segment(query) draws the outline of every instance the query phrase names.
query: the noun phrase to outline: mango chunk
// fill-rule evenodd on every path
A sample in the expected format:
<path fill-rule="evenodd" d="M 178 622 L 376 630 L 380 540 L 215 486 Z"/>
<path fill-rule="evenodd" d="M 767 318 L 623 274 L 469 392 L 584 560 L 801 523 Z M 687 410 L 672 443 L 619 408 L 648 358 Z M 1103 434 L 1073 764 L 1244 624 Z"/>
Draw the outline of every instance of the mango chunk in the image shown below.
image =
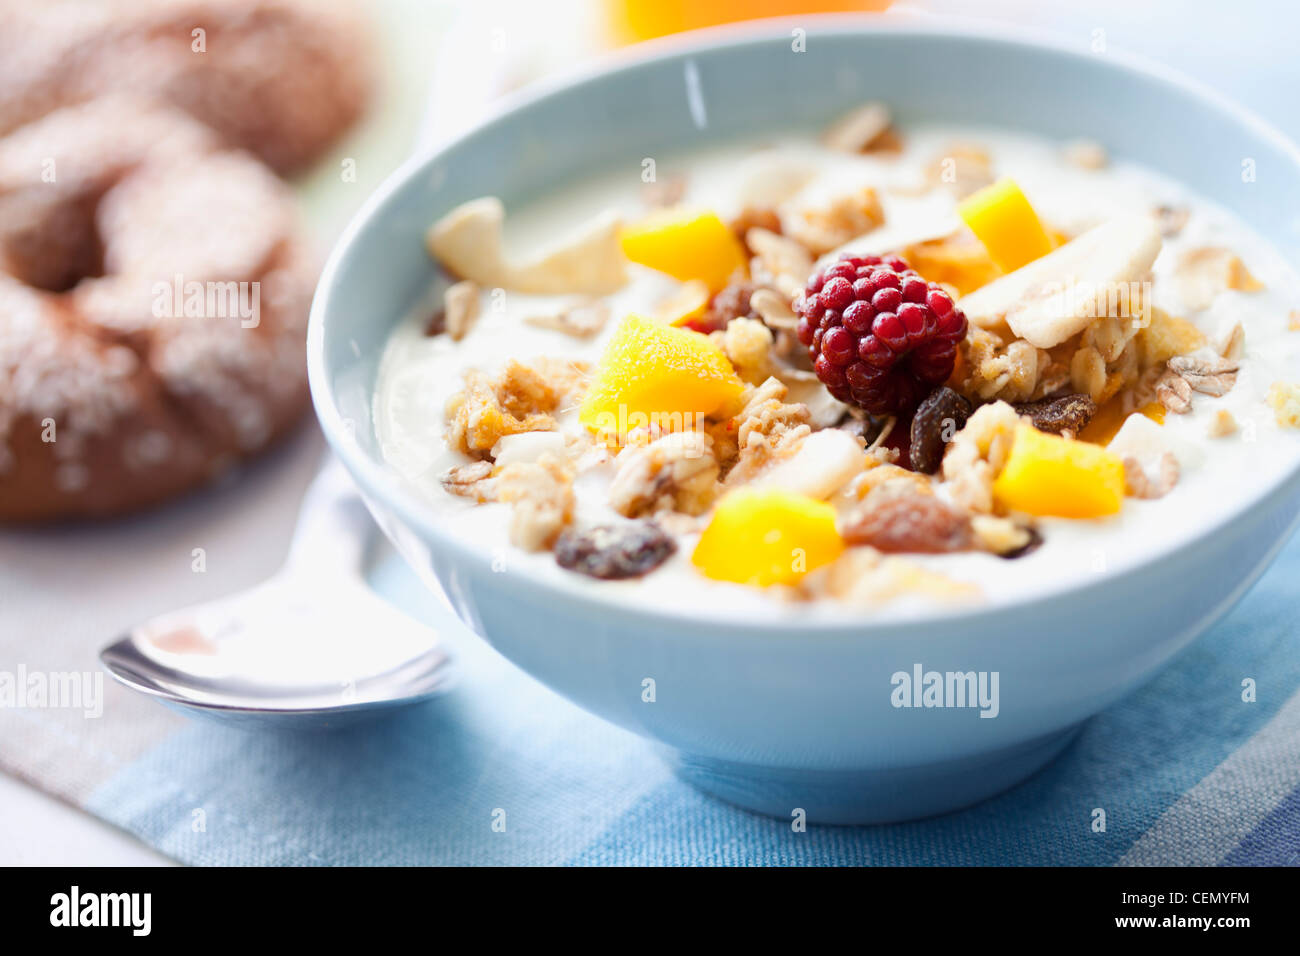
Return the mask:
<path fill-rule="evenodd" d="M 695 279 L 705 282 L 711 292 L 720 291 L 738 271 L 743 274 L 747 261 L 744 249 L 737 237 L 715 212 L 710 211 L 671 208 L 656 211 L 637 223 L 625 227 L 621 234 L 622 246 L 627 259 L 685 281 Z"/>
<path fill-rule="evenodd" d="M 712 296 L 707 284 L 700 280 L 693 279 L 686 282 L 666 298 L 657 304 L 655 310 L 655 317 L 669 325 L 683 327 L 700 318 L 708 308 Z"/>
<path fill-rule="evenodd" d="M 613 334 L 598 365 L 579 412 L 579 421 L 606 441 L 615 440 L 632 429 L 654 426 L 663 431 L 689 430 L 698 426 L 697 418 L 716 412 L 738 400 L 744 386 L 724 353 L 705 336 L 697 332 L 672 327 L 636 314 L 627 316 Z"/>
<path fill-rule="evenodd" d="M 795 583 L 809 571 L 834 561 L 844 551 L 844 543 L 836 527 L 836 513 L 832 505 L 807 496 L 774 488 L 743 488 L 732 492 L 720 500 L 692 555 L 692 563 L 708 578 L 763 587 Z"/>
<path fill-rule="evenodd" d="M 1033 208 L 1016 183 L 1010 179 L 1003 179 L 972 194 L 959 205 L 958 213 L 984 245 L 993 261 L 1005 272 L 1011 272 L 1052 251 L 1052 241 Z"/>
<path fill-rule="evenodd" d="M 993 487 L 995 501 L 1005 509 L 1036 515 L 1072 518 L 1095 518 L 1116 513 L 1121 509 L 1125 492 L 1125 475 L 1122 460 L 1098 445 L 1040 432 L 1031 426 L 1022 424 L 1017 428 L 1009 458 Z"/>
<path fill-rule="evenodd" d="M 1102 404 L 1093 418 L 1077 436 L 1079 440 L 1104 446 L 1111 441 L 1133 412 L 1127 405 L 1124 394 L 1120 394 L 1113 397 Z M 1164 425 L 1166 409 L 1159 401 L 1152 401 L 1135 410 L 1160 425 Z"/>

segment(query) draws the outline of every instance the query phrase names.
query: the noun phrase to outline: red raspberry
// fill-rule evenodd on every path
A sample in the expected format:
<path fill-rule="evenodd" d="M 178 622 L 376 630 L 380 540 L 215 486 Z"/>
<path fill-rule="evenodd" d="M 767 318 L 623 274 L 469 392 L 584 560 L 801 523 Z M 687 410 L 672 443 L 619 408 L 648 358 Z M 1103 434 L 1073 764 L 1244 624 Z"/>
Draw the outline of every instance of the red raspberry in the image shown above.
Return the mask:
<path fill-rule="evenodd" d="M 938 284 L 924 280 L 900 257 L 846 256 L 812 275 L 803 294 L 794 304 L 800 318 L 797 335 L 809 349 L 817 375 L 834 397 L 876 415 L 905 414 L 953 373 L 957 345 L 967 334 L 967 317 Z"/>

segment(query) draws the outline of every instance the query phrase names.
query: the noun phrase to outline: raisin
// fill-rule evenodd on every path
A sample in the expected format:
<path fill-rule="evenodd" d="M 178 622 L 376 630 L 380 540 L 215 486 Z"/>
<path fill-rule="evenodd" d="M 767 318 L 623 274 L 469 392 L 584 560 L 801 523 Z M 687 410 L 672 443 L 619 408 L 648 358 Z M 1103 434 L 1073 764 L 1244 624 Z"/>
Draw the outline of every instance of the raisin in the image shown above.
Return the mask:
<path fill-rule="evenodd" d="M 1041 431 L 1056 434 L 1068 430 L 1076 434 L 1090 422 L 1097 410 L 1097 405 L 1088 395 L 1073 393 L 1051 398 L 1014 405 L 1016 413 L 1030 417 L 1033 426 Z"/>
<path fill-rule="evenodd" d="M 936 498 L 928 495 L 903 495 L 887 499 L 860 514 L 843 529 L 843 538 L 850 544 L 869 545 L 883 552 L 941 553 L 968 549 L 973 542 L 968 518 Z"/>
<path fill-rule="evenodd" d="M 941 386 L 920 403 L 913 416 L 910 429 L 910 448 L 908 454 L 912 470 L 931 475 L 938 470 L 947 444 L 966 423 L 973 410 L 971 402 L 951 388 Z"/>
<path fill-rule="evenodd" d="M 1030 527 L 1026 529 L 1030 536 L 1030 540 L 1025 544 L 1019 548 L 997 555 L 1004 559 L 1010 560 L 1019 558 L 1027 555 L 1035 551 L 1043 544 L 1044 540 L 1040 532 L 1036 528 Z"/>
<path fill-rule="evenodd" d="M 561 567 L 599 579 L 624 579 L 643 575 L 655 569 L 677 550 L 675 541 L 652 521 L 636 521 L 626 523 L 597 526 L 583 531 L 567 530 L 560 535 L 554 549 L 556 560 Z"/>

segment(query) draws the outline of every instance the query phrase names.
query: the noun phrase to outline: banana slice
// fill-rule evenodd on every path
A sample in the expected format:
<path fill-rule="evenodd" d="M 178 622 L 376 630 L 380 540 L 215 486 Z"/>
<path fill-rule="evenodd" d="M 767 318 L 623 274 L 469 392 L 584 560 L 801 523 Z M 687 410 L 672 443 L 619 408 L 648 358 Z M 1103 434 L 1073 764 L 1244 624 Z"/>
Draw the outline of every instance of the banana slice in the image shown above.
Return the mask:
<path fill-rule="evenodd" d="M 626 260 L 619 240 L 620 218 L 608 212 L 592 219 L 566 241 L 531 262 L 519 264 L 508 263 L 504 249 L 504 207 L 497 197 L 485 197 L 465 203 L 448 213 L 428 230 L 425 241 L 430 255 L 459 278 L 472 280 L 484 288 L 500 287 L 529 294 L 582 294 L 601 296 L 619 289 L 626 281 Z"/>
<path fill-rule="evenodd" d="M 1142 292 L 1139 283 L 1147 276 L 1162 246 L 1161 234 L 1153 219 L 1145 216 L 1129 216 L 1103 223 L 1050 253 L 998 279 L 962 298 L 958 304 L 972 323 L 983 328 L 995 328 L 1005 322 L 1016 336 L 1039 348 L 1049 349 L 1083 330 L 1100 316 L 1128 317 L 1141 306 Z"/>

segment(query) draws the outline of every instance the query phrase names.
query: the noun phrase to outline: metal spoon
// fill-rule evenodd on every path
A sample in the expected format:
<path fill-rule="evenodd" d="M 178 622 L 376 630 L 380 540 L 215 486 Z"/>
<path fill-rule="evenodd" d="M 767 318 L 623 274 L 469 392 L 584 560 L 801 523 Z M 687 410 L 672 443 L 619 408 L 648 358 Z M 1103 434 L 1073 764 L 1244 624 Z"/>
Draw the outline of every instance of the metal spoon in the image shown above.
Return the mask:
<path fill-rule="evenodd" d="M 289 557 L 277 575 L 248 591 L 160 616 L 137 626 L 99 652 L 103 665 L 120 682 L 176 708 L 229 722 L 273 724 L 288 727 L 335 727 L 425 699 L 445 688 L 449 660 L 434 631 L 410 618 L 374 593 L 362 576 L 363 557 L 375 527 L 341 465 L 331 458 L 314 480 L 303 501 Z"/>

